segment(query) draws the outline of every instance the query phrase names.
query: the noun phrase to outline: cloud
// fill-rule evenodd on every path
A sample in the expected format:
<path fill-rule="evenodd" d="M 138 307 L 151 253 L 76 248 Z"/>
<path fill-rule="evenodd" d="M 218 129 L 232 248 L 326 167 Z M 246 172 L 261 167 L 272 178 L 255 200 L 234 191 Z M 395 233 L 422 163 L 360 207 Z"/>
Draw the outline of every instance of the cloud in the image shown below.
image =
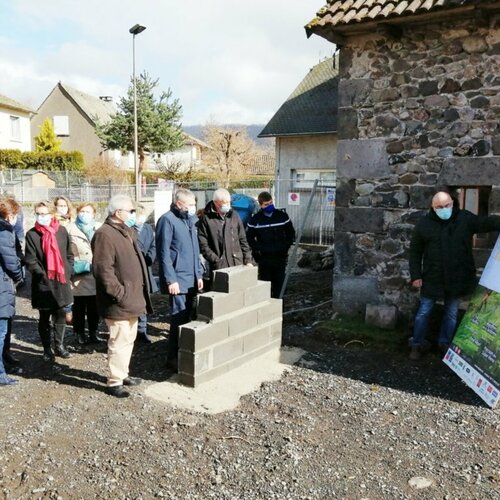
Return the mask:
<path fill-rule="evenodd" d="M 3 34 L 2 47 L 8 47 L 0 57 L 0 68 L 7 77 L 0 82 L 0 92 L 26 103 L 40 103 L 54 85 L 60 80 L 84 91 L 97 95 L 123 95 L 129 82 L 132 66 L 132 38 L 127 29 L 138 22 L 148 28 L 136 38 L 137 71 L 145 69 L 154 77 L 159 77 L 161 89 L 170 87 L 183 106 L 185 124 L 205 123 L 210 116 L 221 122 L 228 120 L 243 123 L 262 123 L 268 120 L 314 64 L 333 52 L 334 46 L 318 37 L 307 40 L 303 27 L 314 15 L 323 2 L 306 2 L 302 0 L 255 0 L 251 2 L 182 0 L 98 0 L 52 0 L 46 3 L 35 0 L 0 1 L 0 6 L 12 28 Z"/>

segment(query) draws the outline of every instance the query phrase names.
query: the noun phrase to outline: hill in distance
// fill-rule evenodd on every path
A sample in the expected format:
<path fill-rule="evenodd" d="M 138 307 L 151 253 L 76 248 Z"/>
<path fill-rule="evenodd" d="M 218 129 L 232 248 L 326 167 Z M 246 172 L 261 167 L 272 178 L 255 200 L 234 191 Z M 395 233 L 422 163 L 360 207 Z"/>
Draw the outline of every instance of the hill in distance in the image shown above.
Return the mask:
<path fill-rule="evenodd" d="M 220 127 L 237 128 L 241 128 L 243 127 L 247 129 L 248 136 L 253 140 L 260 146 L 264 146 L 269 145 L 270 140 L 267 138 L 262 139 L 257 137 L 258 135 L 263 129 L 265 125 L 256 124 L 248 125 L 228 124 L 224 124 Z M 187 133 L 198 139 L 203 140 L 203 125 L 193 125 L 191 126 L 183 126 L 183 130 Z"/>

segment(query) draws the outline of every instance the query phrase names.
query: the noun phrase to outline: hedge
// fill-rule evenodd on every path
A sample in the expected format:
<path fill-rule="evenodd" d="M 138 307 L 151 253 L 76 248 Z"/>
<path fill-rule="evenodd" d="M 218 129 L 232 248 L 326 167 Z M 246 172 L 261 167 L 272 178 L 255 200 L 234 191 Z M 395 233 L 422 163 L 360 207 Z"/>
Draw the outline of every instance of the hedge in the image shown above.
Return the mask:
<path fill-rule="evenodd" d="M 83 171 L 84 167 L 84 158 L 82 153 L 78 151 L 39 152 L 33 151 L 24 152 L 19 150 L 11 149 L 0 149 L 0 169 L 24 169 L 50 171 Z"/>

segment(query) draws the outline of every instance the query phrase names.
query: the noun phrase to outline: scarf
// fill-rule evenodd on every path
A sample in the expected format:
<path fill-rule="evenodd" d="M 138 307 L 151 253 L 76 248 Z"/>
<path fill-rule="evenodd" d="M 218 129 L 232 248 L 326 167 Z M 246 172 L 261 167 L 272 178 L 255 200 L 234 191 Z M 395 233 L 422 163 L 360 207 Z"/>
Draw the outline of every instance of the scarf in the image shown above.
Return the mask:
<path fill-rule="evenodd" d="M 46 258 L 47 274 L 49 280 L 56 280 L 64 284 L 66 283 L 65 268 L 61 255 L 58 243 L 56 238 L 56 234 L 59 229 L 59 223 L 56 218 L 52 218 L 51 222 L 49 226 L 43 226 L 36 222 L 35 223 L 35 228 L 42 236 L 42 251 Z"/>
<path fill-rule="evenodd" d="M 88 224 L 84 224 L 77 216 L 75 223 L 75 224 L 84 234 L 90 243 L 95 233 L 95 220 L 92 220 L 92 222 Z"/>

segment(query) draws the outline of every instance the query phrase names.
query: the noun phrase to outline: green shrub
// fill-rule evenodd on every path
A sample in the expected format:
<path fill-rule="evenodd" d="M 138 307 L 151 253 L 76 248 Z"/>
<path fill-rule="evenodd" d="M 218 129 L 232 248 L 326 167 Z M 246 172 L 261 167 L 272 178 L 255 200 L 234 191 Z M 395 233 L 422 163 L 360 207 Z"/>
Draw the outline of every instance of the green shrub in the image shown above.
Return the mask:
<path fill-rule="evenodd" d="M 75 172 L 84 170 L 84 158 L 82 153 L 78 151 L 59 151 L 55 152 L 41 151 L 31 151 L 23 152 L 18 150 L 0 149 L 0 168 L 7 169 L 27 169 L 49 171 L 73 171 Z"/>

